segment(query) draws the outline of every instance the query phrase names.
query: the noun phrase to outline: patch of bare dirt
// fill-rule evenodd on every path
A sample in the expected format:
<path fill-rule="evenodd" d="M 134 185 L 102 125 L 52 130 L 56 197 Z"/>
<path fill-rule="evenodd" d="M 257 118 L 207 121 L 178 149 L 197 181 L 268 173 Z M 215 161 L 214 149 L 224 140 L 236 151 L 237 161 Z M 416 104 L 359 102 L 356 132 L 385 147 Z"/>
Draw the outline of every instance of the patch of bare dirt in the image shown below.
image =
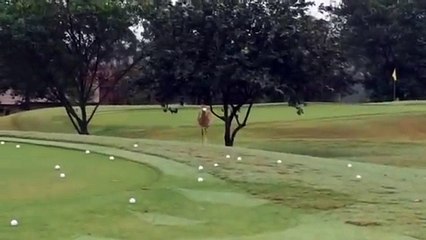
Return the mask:
<path fill-rule="evenodd" d="M 336 139 L 340 138 L 351 139 L 366 139 L 421 140 L 426 140 L 426 116 L 402 116 L 395 118 L 384 117 L 376 118 L 370 118 L 361 120 L 339 121 L 319 121 L 314 124 L 308 124 L 304 123 L 296 124 L 288 124 L 284 123 L 281 125 L 274 123 L 274 129 L 269 126 L 263 126 L 258 124 L 247 129 L 247 134 L 252 135 L 257 135 L 258 137 L 273 138 L 299 138 L 322 139 Z"/>

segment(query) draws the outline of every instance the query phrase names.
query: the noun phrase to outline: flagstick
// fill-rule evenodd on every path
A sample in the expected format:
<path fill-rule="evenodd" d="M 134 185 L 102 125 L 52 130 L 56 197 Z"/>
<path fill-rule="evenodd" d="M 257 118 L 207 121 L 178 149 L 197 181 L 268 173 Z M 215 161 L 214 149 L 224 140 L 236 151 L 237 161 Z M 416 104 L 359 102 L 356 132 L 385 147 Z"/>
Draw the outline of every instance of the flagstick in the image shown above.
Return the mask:
<path fill-rule="evenodd" d="M 394 81 L 393 82 L 393 100 L 396 101 L 396 87 L 397 77 L 396 68 L 394 68 L 394 70 L 392 74 L 392 77 Z"/>
<path fill-rule="evenodd" d="M 392 81 L 394 82 L 393 87 L 393 98 L 395 102 L 396 100 L 396 81 Z"/>

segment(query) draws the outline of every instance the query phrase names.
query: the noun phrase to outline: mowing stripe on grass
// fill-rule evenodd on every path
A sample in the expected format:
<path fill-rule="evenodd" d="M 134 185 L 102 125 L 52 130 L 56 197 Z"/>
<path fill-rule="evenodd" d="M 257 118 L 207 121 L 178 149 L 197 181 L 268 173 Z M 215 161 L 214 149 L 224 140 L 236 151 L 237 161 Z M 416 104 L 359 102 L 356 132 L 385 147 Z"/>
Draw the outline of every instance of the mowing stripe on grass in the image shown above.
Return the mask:
<path fill-rule="evenodd" d="M 253 198 L 248 195 L 232 192 L 223 192 L 213 191 L 195 190 L 179 188 L 178 191 L 188 198 L 194 201 L 206 202 L 220 204 L 225 204 L 232 205 L 240 207 L 253 207 L 261 205 L 268 203 L 268 201 L 261 199 L 257 199 Z"/>
<path fill-rule="evenodd" d="M 104 238 L 100 237 L 88 236 L 81 236 L 74 239 L 75 240 L 118 240 L 120 239 Z"/>
<path fill-rule="evenodd" d="M 266 233 L 249 236 L 238 236 L 214 238 L 205 238 L 189 239 L 192 240 L 261 240 L 333 240 L 385 240 L 420 240 L 418 239 L 397 234 L 387 233 L 370 229 L 354 227 L 337 222 L 327 222 L 329 223 L 315 222 L 317 223 L 300 225 L 294 228 L 291 228 L 281 232 Z M 184 240 L 183 238 L 178 240 Z"/>
<path fill-rule="evenodd" d="M 188 226 L 202 224 L 206 222 L 202 221 L 201 221 L 184 218 L 158 213 L 146 213 L 132 212 L 137 218 L 145 222 L 149 223 L 153 225 L 172 226 Z"/>
<path fill-rule="evenodd" d="M 87 149 L 93 152 L 104 155 L 114 155 L 126 159 L 148 165 L 158 169 L 165 174 L 168 175 L 180 177 L 196 176 L 199 172 L 195 169 L 193 169 L 188 166 L 184 164 L 149 155 L 142 154 L 124 150 L 101 146 L 96 145 L 82 144 L 40 140 L 23 139 L 13 138 L 1 138 L 4 140 L 9 142 L 22 143 L 37 145 L 57 147 L 80 150 L 85 150 Z"/>

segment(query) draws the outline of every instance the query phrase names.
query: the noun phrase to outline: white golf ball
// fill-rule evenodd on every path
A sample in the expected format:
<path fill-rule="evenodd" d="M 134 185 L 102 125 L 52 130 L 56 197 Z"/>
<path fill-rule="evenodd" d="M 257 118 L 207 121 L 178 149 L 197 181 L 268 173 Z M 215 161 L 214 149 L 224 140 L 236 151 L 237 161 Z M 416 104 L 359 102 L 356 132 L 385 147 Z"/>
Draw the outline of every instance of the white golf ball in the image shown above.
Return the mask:
<path fill-rule="evenodd" d="M 18 145 L 16 145 L 16 148 L 20 148 L 21 147 L 18 143 Z"/>
<path fill-rule="evenodd" d="M 200 165 L 198 168 L 198 170 L 203 170 L 204 168 L 204 167 Z"/>
<path fill-rule="evenodd" d="M 203 182 L 205 180 L 201 177 L 198 177 L 197 181 L 199 182 Z"/>
<path fill-rule="evenodd" d="M 60 178 L 65 178 L 66 177 L 65 173 L 61 173 L 60 176 Z"/>
<path fill-rule="evenodd" d="M 347 164 L 347 167 L 350 168 L 352 167 L 352 164 L 348 163 L 350 164 Z"/>
<path fill-rule="evenodd" d="M 129 201 L 130 204 L 135 204 L 136 203 L 136 199 L 134 198 L 130 198 Z"/>
<path fill-rule="evenodd" d="M 10 225 L 13 226 L 17 226 L 18 225 L 18 221 L 14 219 L 10 221 Z"/>
<path fill-rule="evenodd" d="M 214 167 L 218 167 L 220 165 L 218 163 L 214 163 Z"/>
<path fill-rule="evenodd" d="M 282 163 L 282 160 L 277 160 L 277 163 L 280 164 Z"/>
<path fill-rule="evenodd" d="M 60 165 L 57 165 L 53 168 L 56 170 L 60 170 L 61 169 Z"/>
<path fill-rule="evenodd" d="M 115 157 L 114 156 L 110 156 L 109 159 L 110 160 L 115 160 Z"/>
<path fill-rule="evenodd" d="M 138 144 L 134 144 L 133 147 L 136 148 L 138 147 Z"/>
<path fill-rule="evenodd" d="M 207 109 L 205 106 L 203 109 L 202 107 L 202 111 L 205 111 L 203 112 L 207 111 Z"/>
<path fill-rule="evenodd" d="M 0 144 L 3 145 L 6 143 L 3 141 L 1 141 Z"/>
<path fill-rule="evenodd" d="M 361 179 L 363 177 L 361 175 L 357 175 L 356 177 L 357 179 Z"/>
<path fill-rule="evenodd" d="M 241 161 L 242 159 L 242 157 L 237 157 L 237 161 Z"/>
<path fill-rule="evenodd" d="M 90 154 L 90 150 L 86 150 L 85 152 L 86 154 Z"/>
<path fill-rule="evenodd" d="M 226 155 L 226 158 L 229 159 L 232 157 L 230 155 Z"/>

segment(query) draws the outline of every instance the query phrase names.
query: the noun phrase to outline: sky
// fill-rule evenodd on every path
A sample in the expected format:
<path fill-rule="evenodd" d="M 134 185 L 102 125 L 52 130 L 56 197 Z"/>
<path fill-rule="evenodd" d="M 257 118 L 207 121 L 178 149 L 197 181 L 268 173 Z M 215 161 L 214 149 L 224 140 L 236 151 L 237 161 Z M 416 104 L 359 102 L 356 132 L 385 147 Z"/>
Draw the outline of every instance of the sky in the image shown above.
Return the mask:
<path fill-rule="evenodd" d="M 310 13 L 315 16 L 318 17 L 323 17 L 323 15 L 319 13 L 318 8 L 321 3 L 323 3 L 325 5 L 329 5 L 331 1 L 332 2 L 335 2 L 333 3 L 338 4 L 342 1 L 340 0 L 312 0 L 315 2 L 315 6 L 312 6 L 310 10 Z"/>

